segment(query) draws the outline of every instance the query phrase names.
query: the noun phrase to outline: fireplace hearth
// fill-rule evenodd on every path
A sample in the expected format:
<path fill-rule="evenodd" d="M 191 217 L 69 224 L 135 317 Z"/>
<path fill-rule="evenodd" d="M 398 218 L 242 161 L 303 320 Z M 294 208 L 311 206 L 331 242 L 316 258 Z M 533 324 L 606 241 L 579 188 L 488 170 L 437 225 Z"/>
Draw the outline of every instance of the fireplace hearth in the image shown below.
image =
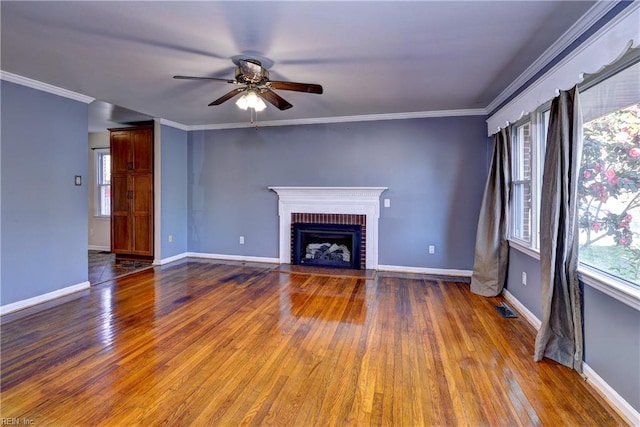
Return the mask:
<path fill-rule="evenodd" d="M 357 269 L 361 269 L 361 262 L 362 226 L 353 224 L 339 224 L 295 223 L 293 227 L 293 248 L 292 257 L 293 264 L 301 265 Z"/>

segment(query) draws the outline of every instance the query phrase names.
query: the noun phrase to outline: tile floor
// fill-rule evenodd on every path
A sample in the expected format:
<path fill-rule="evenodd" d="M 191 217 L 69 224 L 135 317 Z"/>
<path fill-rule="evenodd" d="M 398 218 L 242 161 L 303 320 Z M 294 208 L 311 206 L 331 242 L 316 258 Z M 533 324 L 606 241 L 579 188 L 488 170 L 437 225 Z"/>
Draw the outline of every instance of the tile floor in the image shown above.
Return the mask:
<path fill-rule="evenodd" d="M 152 264 L 148 261 L 130 260 L 116 259 L 115 255 L 109 252 L 89 250 L 89 281 L 92 285 L 117 278 L 129 274 L 151 268 L 153 268 Z"/>

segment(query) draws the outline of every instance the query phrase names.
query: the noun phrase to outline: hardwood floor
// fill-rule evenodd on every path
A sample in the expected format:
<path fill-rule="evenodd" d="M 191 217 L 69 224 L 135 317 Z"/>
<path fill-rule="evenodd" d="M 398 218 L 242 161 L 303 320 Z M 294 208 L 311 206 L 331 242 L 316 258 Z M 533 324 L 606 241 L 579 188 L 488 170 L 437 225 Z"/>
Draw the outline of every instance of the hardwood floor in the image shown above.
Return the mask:
<path fill-rule="evenodd" d="M 34 425 L 78 426 L 91 425 L 260 425 L 301 426 L 324 425 L 489 426 L 537 425 L 600 426 L 624 425 L 624 421 L 573 371 L 549 361 L 532 362 L 534 331 L 522 318 L 508 319 L 500 317 L 494 307 L 502 298 L 488 299 L 470 294 L 467 284 L 399 274 L 317 274 L 268 266 L 189 260 L 182 263 L 146 271 L 97 286 L 77 298 L 38 312 L 19 312 L 2 317 L 1 417 L 31 420 Z"/>

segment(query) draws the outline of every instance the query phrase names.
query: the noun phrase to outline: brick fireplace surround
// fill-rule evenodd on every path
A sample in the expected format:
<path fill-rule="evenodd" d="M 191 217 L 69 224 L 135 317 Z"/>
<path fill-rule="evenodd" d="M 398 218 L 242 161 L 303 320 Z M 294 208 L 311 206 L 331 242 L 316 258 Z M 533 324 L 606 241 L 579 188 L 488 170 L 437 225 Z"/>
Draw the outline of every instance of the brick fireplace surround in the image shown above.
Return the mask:
<path fill-rule="evenodd" d="M 340 221 L 360 221 L 352 223 L 363 225 L 363 239 L 361 252 L 364 257 L 361 268 L 372 269 L 378 269 L 378 224 L 380 212 L 380 195 L 388 187 L 269 187 L 269 189 L 277 193 L 279 198 L 279 259 L 282 264 L 291 264 L 291 230 L 293 222 L 307 222 L 340 224 Z"/>

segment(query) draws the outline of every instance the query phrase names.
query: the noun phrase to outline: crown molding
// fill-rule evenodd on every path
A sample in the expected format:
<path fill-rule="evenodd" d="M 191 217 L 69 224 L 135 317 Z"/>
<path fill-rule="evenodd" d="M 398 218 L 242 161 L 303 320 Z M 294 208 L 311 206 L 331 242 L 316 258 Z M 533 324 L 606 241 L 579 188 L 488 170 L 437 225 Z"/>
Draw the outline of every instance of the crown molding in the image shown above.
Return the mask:
<path fill-rule="evenodd" d="M 434 111 L 412 112 L 347 116 L 325 117 L 283 120 L 263 121 L 257 122 L 258 127 L 286 126 L 297 125 L 322 124 L 371 121 L 394 120 L 422 118 L 450 117 L 461 116 L 487 116 L 487 111 L 483 108 L 478 109 L 442 110 Z M 239 123 L 212 124 L 200 125 L 193 125 L 187 126 L 189 130 L 213 130 L 256 127 L 256 123 L 245 122 Z"/>
<path fill-rule="evenodd" d="M 155 119 L 162 125 L 163 125 L 175 128 L 180 130 L 187 131 L 191 130 L 190 126 L 186 125 L 166 119 L 161 118 L 159 119 Z"/>
<path fill-rule="evenodd" d="M 538 73 L 562 52 L 617 5 L 621 0 L 613 1 L 598 1 L 555 42 L 539 57 L 517 78 L 508 86 L 492 101 L 487 105 L 486 109 L 488 113 L 493 112 L 514 93 L 521 87 Z"/>
<path fill-rule="evenodd" d="M 496 130 L 515 122 L 524 115 L 534 110 L 557 95 L 560 90 L 567 90 L 573 86 L 582 82 L 585 74 L 594 74 L 618 60 L 631 49 L 640 45 L 640 2 L 634 1 L 600 28 L 577 47 L 555 64 L 528 87 L 520 92 L 492 114 L 487 120 L 488 135 L 494 134 Z"/>
<path fill-rule="evenodd" d="M 96 99 L 91 97 L 75 92 L 35 80 L 15 74 L 0 70 L 0 80 L 4 80 L 13 83 L 28 87 L 45 92 L 71 99 L 88 104 L 94 101 Z"/>

